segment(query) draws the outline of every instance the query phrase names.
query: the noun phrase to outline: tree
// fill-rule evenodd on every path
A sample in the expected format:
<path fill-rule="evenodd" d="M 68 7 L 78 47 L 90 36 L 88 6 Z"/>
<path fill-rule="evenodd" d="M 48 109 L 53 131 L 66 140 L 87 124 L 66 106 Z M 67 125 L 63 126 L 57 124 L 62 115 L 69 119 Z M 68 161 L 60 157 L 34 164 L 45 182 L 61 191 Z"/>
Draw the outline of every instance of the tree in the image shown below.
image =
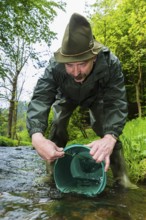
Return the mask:
<path fill-rule="evenodd" d="M 6 136 L 7 132 L 7 117 L 8 113 L 7 109 L 4 109 L 0 108 L 0 136 Z"/>
<path fill-rule="evenodd" d="M 6 89 L 6 94 L 0 94 L 1 98 L 6 98 L 10 103 L 9 109 L 8 132 L 8 137 L 14 138 L 16 134 L 17 112 L 17 106 L 20 94 L 18 91 L 22 91 L 23 85 L 18 89 L 18 79 L 22 73 L 25 65 L 26 65 L 29 59 L 38 59 L 35 49 L 36 43 L 40 43 L 44 42 L 50 45 L 51 41 L 55 36 L 56 34 L 49 29 L 49 23 L 52 22 L 57 13 L 55 10 L 59 9 L 63 10 L 63 6 L 66 6 L 61 2 L 50 1 L 44 0 L 39 1 L 33 0 L 29 0 L 25 1 L 21 0 L 12 0 L 8 1 L 0 1 L 0 33 L 1 37 L 0 44 L 0 73 L 2 80 L 0 86 Z"/>
<path fill-rule="evenodd" d="M 120 59 L 122 63 L 125 75 L 129 101 L 132 102 L 136 102 L 138 107 L 138 116 L 141 117 L 142 115 L 142 109 L 141 105 L 143 96 L 142 92 L 146 91 L 141 89 L 145 87 L 142 86 L 146 84 L 146 79 L 144 76 L 146 62 L 144 61 L 146 56 L 146 7 L 145 0 L 137 1 L 139 0 L 124 0 L 120 1 L 110 0 L 104 0 L 98 1 L 92 6 L 96 9 L 96 13 L 92 15 L 91 20 L 92 21 L 94 34 L 97 39 L 105 45 L 109 47 Z"/>
<path fill-rule="evenodd" d="M 8 137 L 13 138 L 14 138 L 16 133 L 17 113 L 17 107 L 19 99 L 20 96 L 23 88 L 23 84 L 18 86 L 18 78 L 21 73 L 23 68 L 27 62 L 29 58 L 32 58 L 34 53 L 33 48 L 31 49 L 27 42 L 24 41 L 26 40 L 22 40 L 18 37 L 16 37 L 15 40 L 16 41 L 13 45 L 9 45 L 9 46 L 3 55 L 2 63 L 4 68 L 5 68 L 5 76 L 3 82 L 2 87 L 5 88 L 5 94 L 1 94 L 1 97 L 4 98 L 9 101 L 10 105 L 9 104 L 8 124 Z"/>
<path fill-rule="evenodd" d="M 65 3 L 61 1 L 55 1 L 39 0 L 41 1 L 33 0 L 26 0 L 28 1 L 20 0 L 11 0 L 7 1 L 3 0 L 4 1 L 0 1 L 0 61 L 2 60 L 3 53 L 11 50 L 11 46 L 15 43 L 15 38 L 21 38 L 30 45 L 34 44 L 38 42 L 46 42 L 49 47 L 51 40 L 55 38 L 56 34 L 50 30 L 49 25 L 57 14 L 57 10 L 64 10 Z M 0 74 L 4 77 L 6 69 L 4 67 L 2 62 L 0 62 Z"/>
<path fill-rule="evenodd" d="M 125 51 L 126 56 L 122 53 L 120 52 L 120 56 L 123 61 L 124 61 L 123 64 L 124 70 L 128 71 L 127 72 L 128 83 L 133 85 L 131 86 L 135 86 L 135 98 L 138 108 L 138 116 L 142 118 L 142 109 L 141 105 L 142 101 L 142 83 L 144 80 L 144 74 L 146 63 L 144 61 L 146 57 L 146 6 L 145 1 L 139 1 L 123 0 L 123 4 L 119 6 L 119 11 L 122 10 L 122 11 L 125 15 L 126 21 L 128 28 L 127 27 L 127 32 L 123 37 L 124 39 L 121 38 L 117 49 L 120 51 Z"/>

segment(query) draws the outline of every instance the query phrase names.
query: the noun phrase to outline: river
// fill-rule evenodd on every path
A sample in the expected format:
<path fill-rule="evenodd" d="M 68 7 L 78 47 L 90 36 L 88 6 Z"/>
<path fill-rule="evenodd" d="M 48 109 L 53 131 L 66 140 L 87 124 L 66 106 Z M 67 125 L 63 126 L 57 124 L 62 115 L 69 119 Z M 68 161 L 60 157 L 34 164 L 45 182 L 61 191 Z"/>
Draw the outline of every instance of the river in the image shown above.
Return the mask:
<path fill-rule="evenodd" d="M 94 198 L 88 198 L 84 196 L 66 194 L 62 194 L 54 187 L 49 186 L 46 180 L 45 162 L 37 155 L 36 151 L 29 147 L 0 147 L 0 220 L 76 220 L 146 220 L 146 185 L 140 185 L 138 190 L 121 190 L 112 188 L 108 182 L 104 192 Z"/>

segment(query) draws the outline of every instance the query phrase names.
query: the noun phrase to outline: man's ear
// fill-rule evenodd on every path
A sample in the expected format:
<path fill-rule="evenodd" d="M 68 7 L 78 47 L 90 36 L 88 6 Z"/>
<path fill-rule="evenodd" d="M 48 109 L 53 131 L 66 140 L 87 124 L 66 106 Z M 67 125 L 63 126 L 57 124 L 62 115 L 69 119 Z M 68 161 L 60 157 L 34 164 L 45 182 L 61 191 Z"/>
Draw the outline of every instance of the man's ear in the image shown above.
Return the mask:
<path fill-rule="evenodd" d="M 93 63 L 95 63 L 97 57 L 96 55 L 93 59 Z"/>

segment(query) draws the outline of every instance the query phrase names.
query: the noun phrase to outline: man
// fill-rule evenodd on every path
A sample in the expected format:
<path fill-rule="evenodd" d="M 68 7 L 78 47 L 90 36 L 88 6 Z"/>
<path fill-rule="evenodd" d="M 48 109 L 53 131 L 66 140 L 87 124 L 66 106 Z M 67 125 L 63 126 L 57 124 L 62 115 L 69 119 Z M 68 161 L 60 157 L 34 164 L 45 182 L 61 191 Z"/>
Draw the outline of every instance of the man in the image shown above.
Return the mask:
<path fill-rule="evenodd" d="M 109 49 L 100 44 L 94 39 L 89 22 L 81 15 L 74 13 L 71 17 L 65 31 L 61 47 L 54 54 L 54 58 L 51 59 L 49 65 L 46 69 L 43 77 L 39 79 L 32 98 L 28 108 L 27 119 L 27 124 L 28 130 L 32 138 L 32 144 L 42 158 L 50 163 L 54 162 L 56 159 L 64 156 L 63 146 L 64 148 L 66 146 L 68 139 L 67 127 L 70 117 L 77 106 L 81 106 L 89 108 L 92 129 L 102 138 L 87 144 L 91 148 L 90 153 L 95 161 L 97 162 L 105 161 L 105 171 L 107 171 L 110 165 L 116 182 L 122 186 L 128 188 L 132 188 L 136 187 L 132 184 L 127 176 L 122 150 L 122 144 L 118 138 L 121 133 L 126 121 L 127 113 L 127 103 L 123 76 L 118 58 L 109 51 Z M 54 119 L 49 140 L 44 137 L 44 133 L 47 127 L 48 116 L 51 106 L 54 112 Z"/>

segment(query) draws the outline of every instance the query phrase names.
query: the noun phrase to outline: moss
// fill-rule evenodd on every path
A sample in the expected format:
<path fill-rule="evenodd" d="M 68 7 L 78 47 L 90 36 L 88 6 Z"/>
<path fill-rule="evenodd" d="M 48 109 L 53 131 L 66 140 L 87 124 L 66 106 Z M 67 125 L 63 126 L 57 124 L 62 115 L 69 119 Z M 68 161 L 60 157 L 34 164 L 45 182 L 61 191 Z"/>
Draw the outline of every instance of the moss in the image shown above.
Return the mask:
<path fill-rule="evenodd" d="M 7 146 L 11 147 L 18 146 L 28 146 L 32 144 L 30 142 L 22 141 L 19 142 L 18 140 L 13 140 L 9 138 L 2 136 L 0 136 L 0 146 Z"/>

